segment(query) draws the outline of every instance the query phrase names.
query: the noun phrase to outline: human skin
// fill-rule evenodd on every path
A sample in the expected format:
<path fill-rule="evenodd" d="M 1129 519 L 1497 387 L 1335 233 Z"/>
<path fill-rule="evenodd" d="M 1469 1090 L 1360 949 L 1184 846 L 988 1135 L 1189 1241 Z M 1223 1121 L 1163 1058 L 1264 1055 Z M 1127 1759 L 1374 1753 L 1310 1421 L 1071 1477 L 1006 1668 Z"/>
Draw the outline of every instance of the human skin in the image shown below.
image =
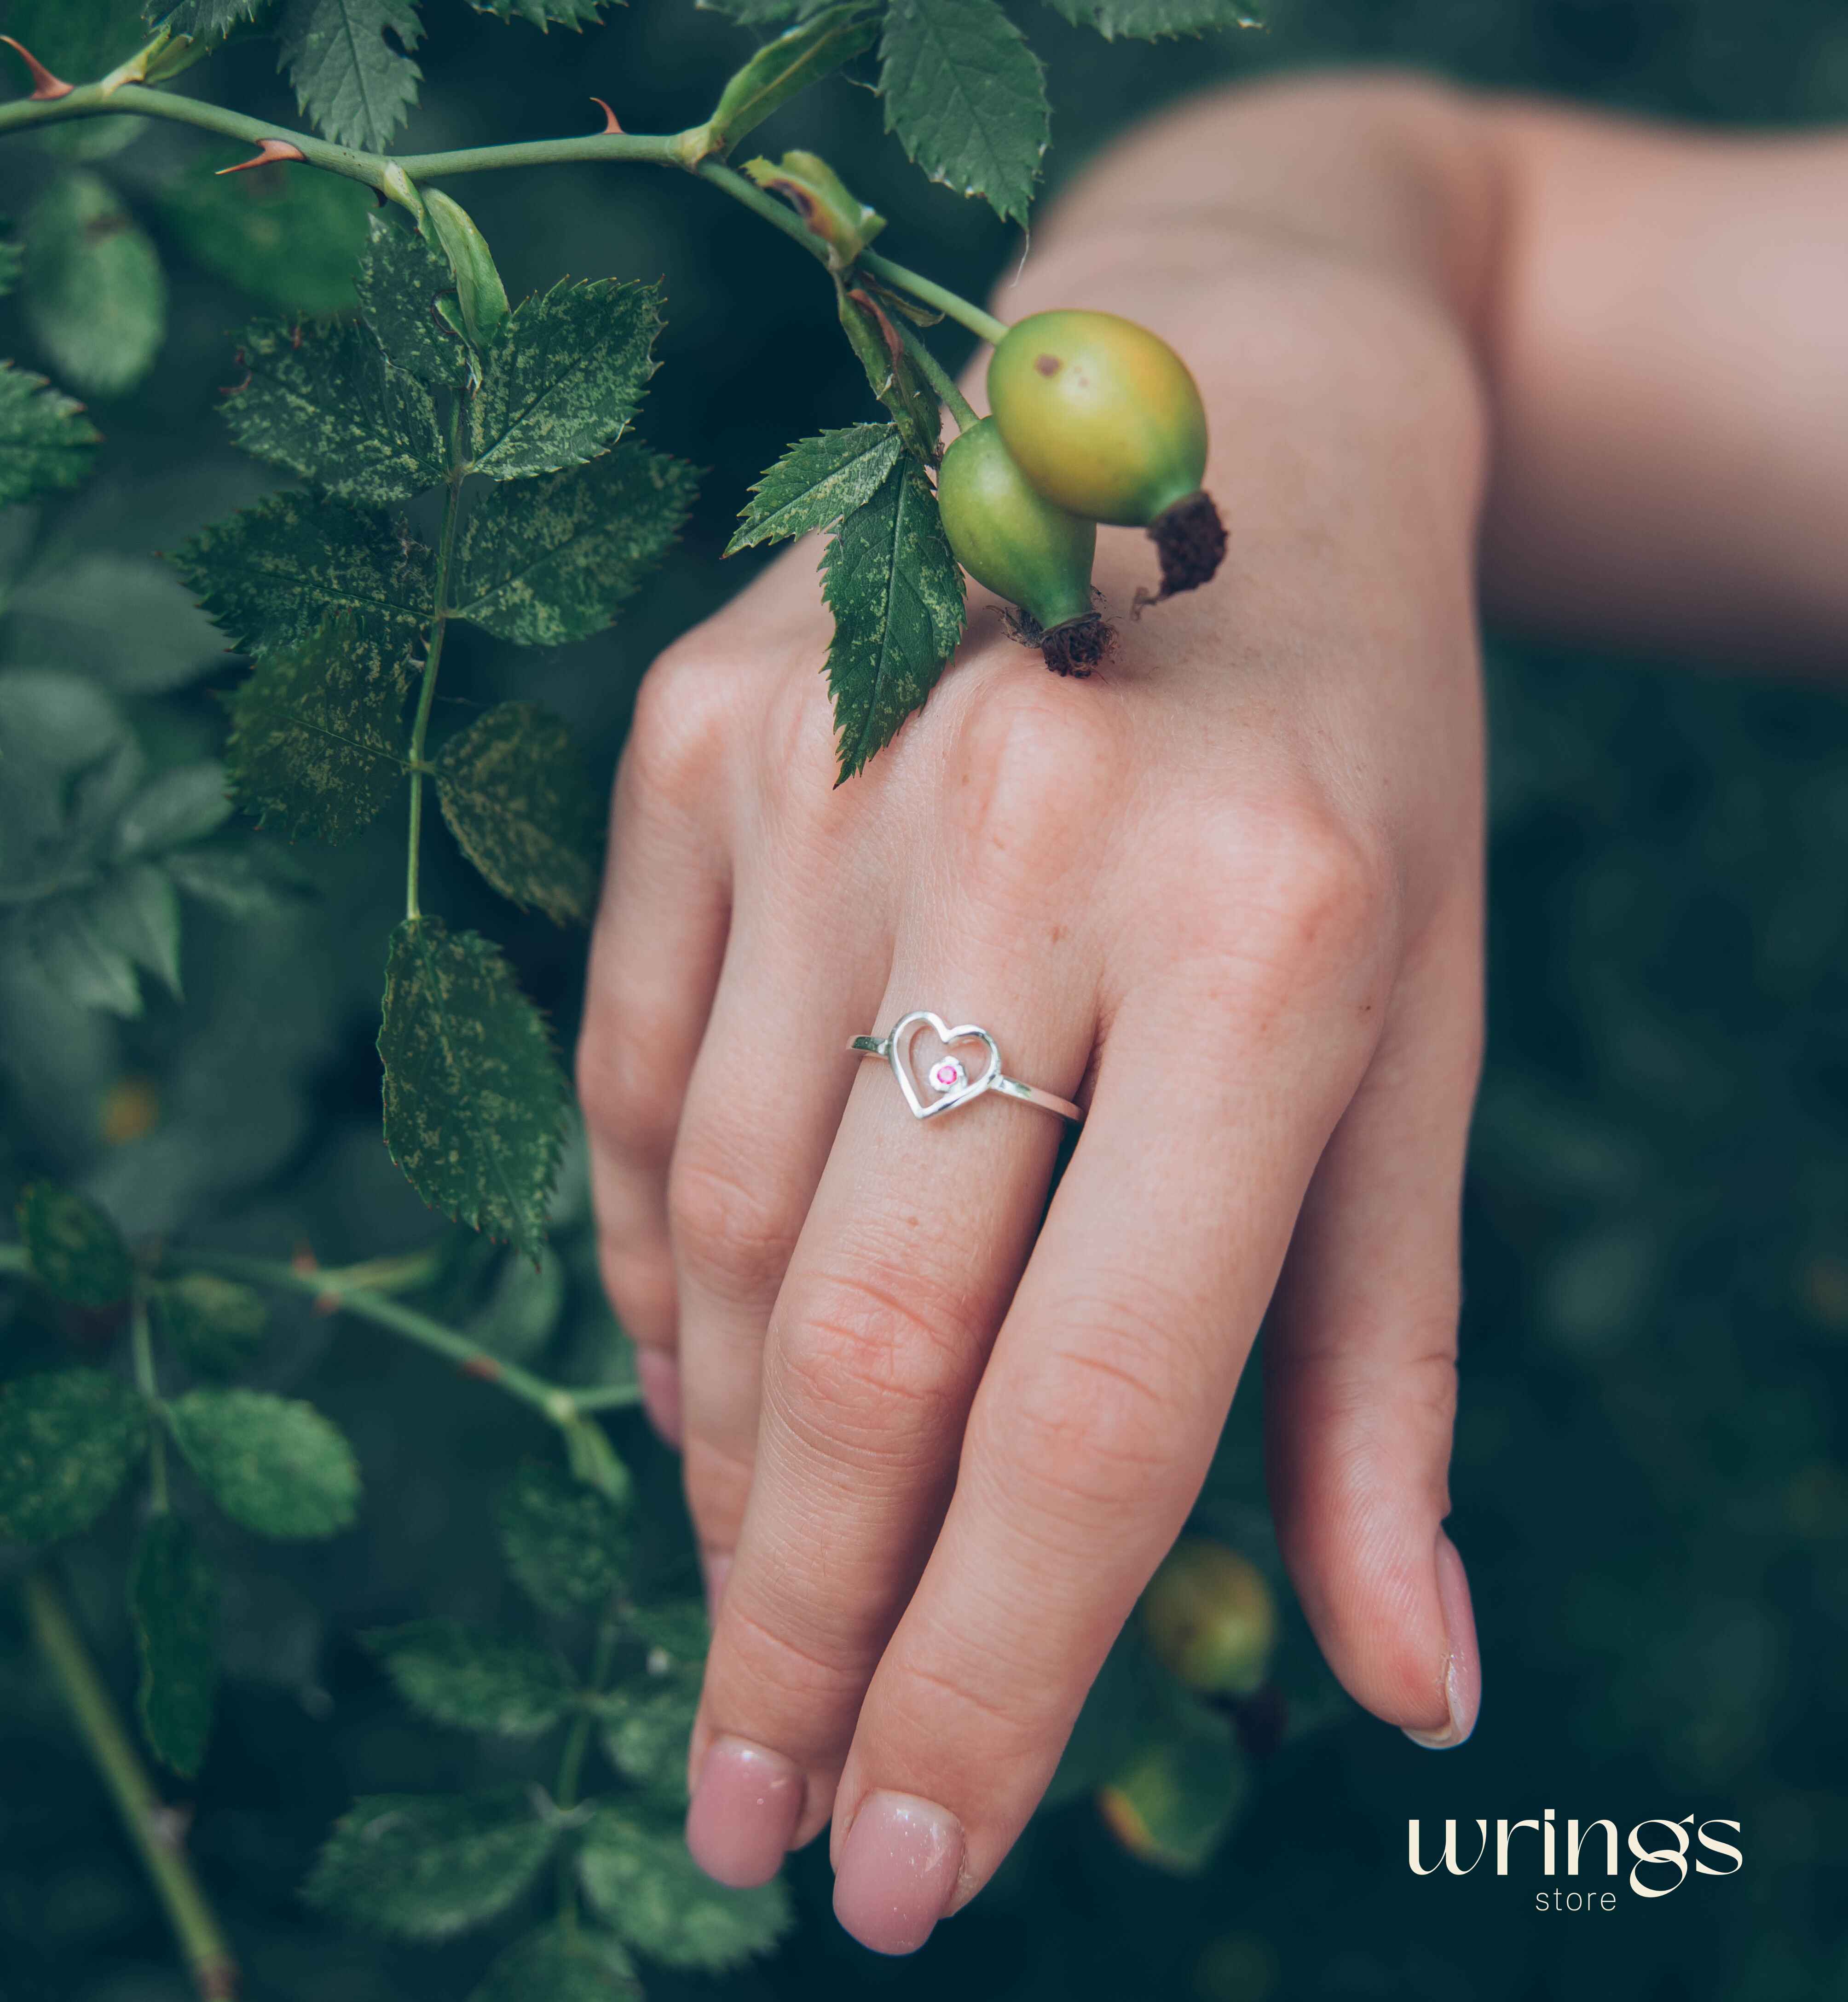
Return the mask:
<path fill-rule="evenodd" d="M 1130 619 L 1154 553 L 1134 531 L 1101 530 L 1096 578 L 1121 626 L 1117 652 L 1090 681 L 1055 681 L 974 592 L 968 639 L 926 706 L 858 778 L 835 788 L 815 548 L 802 546 L 650 669 L 619 774 L 579 1061 L 607 1288 L 633 1338 L 650 1413 L 684 1457 L 715 1626 L 689 1763 L 692 1853 L 721 1882 L 754 1883 L 832 1822 L 838 1916 L 869 1947 L 908 1952 L 988 1881 L 1041 1797 L 1101 1659 L 1189 1512 L 1262 1320 L 1268 1476 L 1281 1547 L 1327 1662 L 1360 1704 L 1430 1746 L 1459 1744 L 1474 1725 L 1481 1676 L 1466 1579 L 1447 1534 L 1463 1160 L 1481 1039 L 1482 781 L 1477 608 L 1609 641 L 1825 668 L 1841 664 L 1848 600 L 1839 526 L 1848 515 L 1848 147 L 1839 138 L 1723 141 L 1459 96 L 1408 78 L 1332 77 L 1232 93 L 1168 116 L 1108 155 L 1037 228 L 1025 274 L 996 303 L 1009 319 L 1055 304 L 1130 310 L 1189 360 L 1213 429 L 1208 478 L 1233 538 L 1212 584 Z M 1085 1104 L 1087 1122 L 1048 1208 L 1059 1121 L 995 1096 L 921 1125 L 883 1067 L 843 1052 L 916 1007 L 993 1030 L 1010 1074 Z"/>

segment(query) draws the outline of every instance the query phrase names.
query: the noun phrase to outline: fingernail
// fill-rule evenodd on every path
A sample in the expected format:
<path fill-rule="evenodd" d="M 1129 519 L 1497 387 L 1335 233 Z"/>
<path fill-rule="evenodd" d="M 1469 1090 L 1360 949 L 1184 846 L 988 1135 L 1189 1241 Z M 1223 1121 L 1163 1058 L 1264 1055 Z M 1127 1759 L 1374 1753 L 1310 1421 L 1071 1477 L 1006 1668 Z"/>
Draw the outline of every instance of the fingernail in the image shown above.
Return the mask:
<path fill-rule="evenodd" d="M 781 1866 L 795 1832 L 805 1796 L 802 1774 L 790 1759 L 740 1737 L 721 1735 L 706 1749 L 686 1819 L 685 1840 L 699 1868 L 722 1885 L 741 1889 L 766 1883 Z"/>
<path fill-rule="evenodd" d="M 836 1875 L 833 1910 L 840 1924 L 863 1945 L 884 1955 L 907 1955 L 922 1946 L 947 1910 L 957 1887 L 964 1844 L 960 1822 L 940 1806 L 918 1797 L 879 1791 L 864 1800 L 848 1834 Z"/>
<path fill-rule="evenodd" d="M 680 1371 L 676 1357 L 667 1351 L 637 1346 L 634 1358 L 638 1387 L 644 1408 L 657 1434 L 671 1446 L 679 1450 L 683 1442 Z"/>
<path fill-rule="evenodd" d="M 1449 1536 L 1440 1529 L 1435 1547 L 1436 1582 L 1449 1646 L 1442 1675 L 1448 1721 L 1442 1728 L 1429 1732 L 1407 1728 L 1403 1735 L 1424 1749 L 1453 1749 L 1467 1740 L 1477 1723 L 1480 1698 L 1480 1666 L 1470 1589 L 1462 1558 Z"/>
<path fill-rule="evenodd" d="M 705 1585 L 709 1624 L 716 1624 L 720 1601 L 733 1562 L 731 1554 L 716 1553 L 702 1553 L 701 1562 Z"/>

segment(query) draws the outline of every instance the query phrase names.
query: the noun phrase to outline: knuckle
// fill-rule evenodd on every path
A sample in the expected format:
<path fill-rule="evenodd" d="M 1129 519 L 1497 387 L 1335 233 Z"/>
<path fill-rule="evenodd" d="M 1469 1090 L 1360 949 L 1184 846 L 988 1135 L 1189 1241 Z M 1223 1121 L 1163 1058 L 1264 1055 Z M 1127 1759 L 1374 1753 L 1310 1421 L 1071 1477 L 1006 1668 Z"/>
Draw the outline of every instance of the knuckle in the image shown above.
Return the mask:
<path fill-rule="evenodd" d="M 689 1508 L 702 1543 L 706 1548 L 729 1553 L 734 1547 L 744 1517 L 753 1474 L 751 1459 L 708 1433 L 689 1428 L 685 1442 L 682 1477 Z"/>
<path fill-rule="evenodd" d="M 631 1239 L 607 1227 L 598 1233 L 597 1250 L 598 1268 L 605 1293 L 623 1329 L 637 1344 L 664 1347 L 673 1342 L 677 1320 L 675 1292 L 671 1264 L 664 1245 Z"/>
<path fill-rule="evenodd" d="M 1390 879 L 1382 856 L 1337 817 L 1323 808 L 1298 807 L 1272 829 L 1269 868 L 1260 891 L 1264 912 L 1280 936 L 1286 957 L 1295 965 L 1345 958 L 1383 923 L 1390 897 Z"/>
<path fill-rule="evenodd" d="M 622 782 L 646 800 L 660 799 L 676 802 L 696 799 L 710 783 L 724 752 L 735 706 L 729 678 L 707 644 L 682 642 L 657 657 L 640 682 L 622 762 Z"/>
<path fill-rule="evenodd" d="M 612 996 L 600 1022 L 588 1028 L 578 1043 L 574 1066 L 577 1096 L 588 1128 L 605 1142 L 653 1163 L 665 1160 L 678 1125 L 680 1098 L 677 1084 L 664 1070 L 650 1038 L 641 1030 L 640 1013 L 623 1006 L 620 996 Z"/>
<path fill-rule="evenodd" d="M 678 1146 L 669 1171 L 668 1200 L 670 1231 L 675 1250 L 701 1281 L 730 1303 L 755 1304 L 774 1297 L 783 1281 L 799 1232 L 800 1219 L 769 1190 L 741 1179 L 738 1165 L 759 1151 L 748 1146 L 721 1145 L 708 1138 Z"/>

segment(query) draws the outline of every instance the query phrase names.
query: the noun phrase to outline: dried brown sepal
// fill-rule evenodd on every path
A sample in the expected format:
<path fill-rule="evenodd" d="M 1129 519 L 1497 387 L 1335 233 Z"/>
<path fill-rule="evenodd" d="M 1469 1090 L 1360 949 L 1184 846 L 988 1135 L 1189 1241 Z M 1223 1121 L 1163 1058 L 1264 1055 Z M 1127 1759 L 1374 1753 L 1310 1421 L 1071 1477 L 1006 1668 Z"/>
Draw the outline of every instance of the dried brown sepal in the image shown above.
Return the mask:
<path fill-rule="evenodd" d="M 1149 526 L 1146 532 L 1156 546 L 1162 574 L 1162 589 L 1153 598 L 1138 593 L 1137 609 L 1202 586 L 1215 574 L 1227 547 L 1227 533 L 1212 497 L 1201 490 L 1170 507 Z"/>
<path fill-rule="evenodd" d="M 1038 649 L 1048 668 L 1063 678 L 1084 678 L 1104 660 L 1115 643 L 1114 629 L 1095 610 L 1048 631 L 1027 611 L 1016 606 L 1003 615 L 1007 631 L 1018 643 Z"/>

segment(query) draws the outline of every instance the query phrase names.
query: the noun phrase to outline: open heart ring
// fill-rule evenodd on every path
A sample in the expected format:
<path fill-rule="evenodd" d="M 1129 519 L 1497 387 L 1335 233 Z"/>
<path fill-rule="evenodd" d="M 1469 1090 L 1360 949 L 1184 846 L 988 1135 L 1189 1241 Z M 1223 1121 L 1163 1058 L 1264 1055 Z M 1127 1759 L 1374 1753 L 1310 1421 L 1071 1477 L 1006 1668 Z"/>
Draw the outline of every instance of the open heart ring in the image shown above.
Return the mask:
<path fill-rule="evenodd" d="M 932 1010 L 917 1010 L 903 1016 L 887 1037 L 856 1036 L 848 1045 L 852 1052 L 884 1059 L 889 1065 L 912 1115 L 922 1121 L 950 1111 L 992 1091 L 1048 1111 L 1076 1124 L 1083 1121 L 1081 1109 L 1069 1100 L 1004 1076 L 996 1039 L 985 1030 L 969 1024 L 950 1028 Z M 945 1049 L 924 1076 L 931 1096 L 921 1090 L 911 1059 L 911 1046 L 917 1031 L 928 1025 Z M 957 1045 L 973 1043 L 985 1046 L 986 1062 L 975 1076 L 953 1052 Z"/>

